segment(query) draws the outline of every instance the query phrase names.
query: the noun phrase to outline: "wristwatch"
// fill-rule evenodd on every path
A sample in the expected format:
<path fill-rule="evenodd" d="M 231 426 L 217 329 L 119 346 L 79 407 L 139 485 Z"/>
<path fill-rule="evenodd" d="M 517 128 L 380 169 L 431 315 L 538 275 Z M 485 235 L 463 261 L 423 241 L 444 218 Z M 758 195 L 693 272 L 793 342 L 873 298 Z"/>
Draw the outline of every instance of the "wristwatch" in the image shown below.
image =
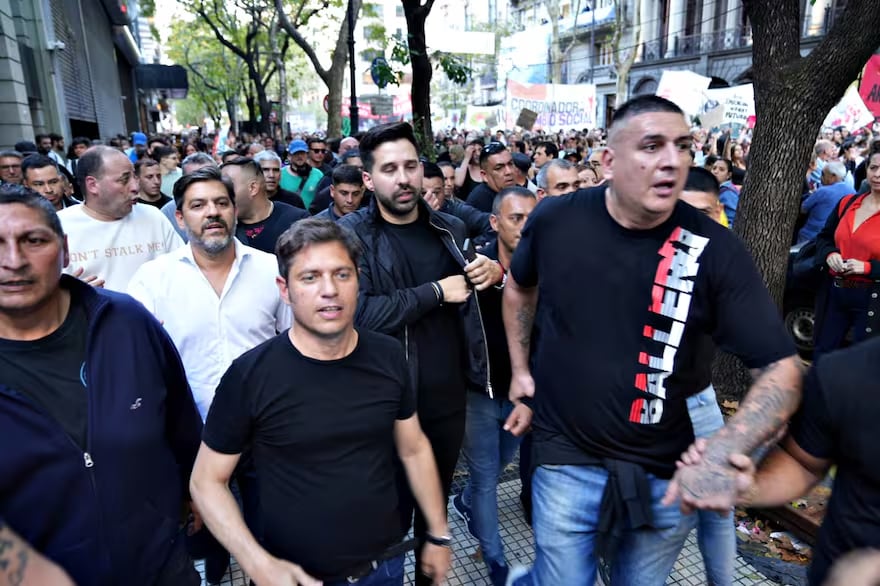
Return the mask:
<path fill-rule="evenodd" d="M 451 547 L 452 543 L 452 537 L 448 535 L 444 536 L 438 537 L 426 532 L 425 535 L 425 541 L 434 545 L 447 548 Z"/>

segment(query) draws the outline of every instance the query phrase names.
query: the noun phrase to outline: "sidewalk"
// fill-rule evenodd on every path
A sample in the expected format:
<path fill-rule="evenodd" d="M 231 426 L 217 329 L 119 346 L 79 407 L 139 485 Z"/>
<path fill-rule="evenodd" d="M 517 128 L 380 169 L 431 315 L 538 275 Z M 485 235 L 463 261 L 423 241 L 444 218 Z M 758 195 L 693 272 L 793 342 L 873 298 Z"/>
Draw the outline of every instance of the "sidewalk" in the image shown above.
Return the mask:
<path fill-rule="evenodd" d="M 523 520 L 519 500 L 520 483 L 515 473 L 506 475 L 498 490 L 499 508 L 499 519 L 502 529 L 502 537 L 505 543 L 508 563 L 529 565 L 535 556 L 531 531 Z M 491 586 L 485 574 L 484 564 L 472 557 L 478 545 L 468 532 L 463 522 L 450 508 L 448 513 L 451 531 L 456 540 L 453 566 L 447 581 L 448 586 Z M 667 582 L 668 585 L 698 586 L 706 583 L 702 560 L 696 542 L 695 534 L 691 534 Z M 772 581 L 767 580 L 756 570 L 737 557 L 734 580 L 734 585 L 775 585 Z M 222 586 L 247 586 L 248 582 L 238 565 L 234 565 L 222 582 Z M 408 577 L 413 576 L 413 561 L 411 553 L 407 561 L 406 572 Z M 197 567 L 201 572 L 202 563 L 198 562 Z M 412 584 L 412 579 L 407 579 L 405 584 Z"/>

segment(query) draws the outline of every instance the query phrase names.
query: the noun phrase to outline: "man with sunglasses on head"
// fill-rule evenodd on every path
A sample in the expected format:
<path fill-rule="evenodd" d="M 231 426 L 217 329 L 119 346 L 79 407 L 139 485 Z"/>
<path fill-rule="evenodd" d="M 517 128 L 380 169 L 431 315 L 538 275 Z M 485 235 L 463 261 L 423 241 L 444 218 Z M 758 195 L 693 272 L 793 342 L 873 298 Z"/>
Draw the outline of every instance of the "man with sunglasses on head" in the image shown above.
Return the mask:
<path fill-rule="evenodd" d="M 497 142 L 491 142 L 482 148 L 479 158 L 480 172 L 483 182 L 471 191 L 466 202 L 473 207 L 485 213 L 491 213 L 493 203 L 496 196 L 502 189 L 516 185 L 516 171 L 512 156 L 503 143 Z"/>

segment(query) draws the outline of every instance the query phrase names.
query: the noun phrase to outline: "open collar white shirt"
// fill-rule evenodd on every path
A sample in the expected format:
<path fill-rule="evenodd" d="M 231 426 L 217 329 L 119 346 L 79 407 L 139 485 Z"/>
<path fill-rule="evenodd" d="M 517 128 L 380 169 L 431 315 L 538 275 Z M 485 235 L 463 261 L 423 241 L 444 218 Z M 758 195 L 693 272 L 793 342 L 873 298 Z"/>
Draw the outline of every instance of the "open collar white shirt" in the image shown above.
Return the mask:
<path fill-rule="evenodd" d="M 200 415 L 205 419 L 221 378 L 234 359 L 291 326 L 290 308 L 282 301 L 275 280 L 279 270 L 275 256 L 249 247 L 234 239 L 235 259 L 219 296 L 194 260 L 190 243 L 141 266 L 129 284 L 128 293 L 143 304 L 164 326 L 179 351 Z"/>

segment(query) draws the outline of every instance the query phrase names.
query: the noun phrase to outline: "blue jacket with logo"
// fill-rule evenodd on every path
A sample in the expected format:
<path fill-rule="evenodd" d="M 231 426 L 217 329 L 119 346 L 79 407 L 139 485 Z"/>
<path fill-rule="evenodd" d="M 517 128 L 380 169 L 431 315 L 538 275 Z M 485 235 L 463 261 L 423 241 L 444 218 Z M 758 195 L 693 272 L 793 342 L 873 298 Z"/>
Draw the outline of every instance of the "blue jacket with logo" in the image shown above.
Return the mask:
<path fill-rule="evenodd" d="M 77 292 L 85 305 L 89 326 L 87 337 L 86 376 L 88 399 L 87 448 L 84 452 L 38 404 L 14 389 L 0 385 L 0 517 L 36 549 L 63 567 L 78 584 L 99 586 L 121 584 L 154 584 L 177 539 L 191 471 L 199 445 L 202 425 L 176 349 L 159 322 L 136 301 L 124 294 L 95 289 L 65 274 L 60 286 Z"/>

